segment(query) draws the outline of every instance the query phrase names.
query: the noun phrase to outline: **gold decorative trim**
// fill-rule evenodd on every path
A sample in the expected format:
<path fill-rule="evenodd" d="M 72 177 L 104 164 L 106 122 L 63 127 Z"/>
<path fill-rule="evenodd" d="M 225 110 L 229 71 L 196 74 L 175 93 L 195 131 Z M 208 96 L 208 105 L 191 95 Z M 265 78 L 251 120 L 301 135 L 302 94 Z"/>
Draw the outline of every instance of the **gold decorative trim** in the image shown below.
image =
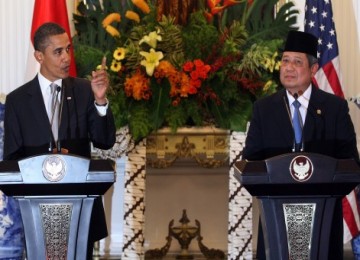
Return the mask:
<path fill-rule="evenodd" d="M 230 131 L 211 127 L 191 127 L 187 128 L 180 128 L 175 135 L 169 128 L 162 129 L 147 137 L 147 165 L 154 168 L 167 168 L 173 165 L 178 159 L 183 158 L 191 159 L 204 168 L 215 168 L 220 167 L 227 163 L 229 158 L 229 132 Z"/>

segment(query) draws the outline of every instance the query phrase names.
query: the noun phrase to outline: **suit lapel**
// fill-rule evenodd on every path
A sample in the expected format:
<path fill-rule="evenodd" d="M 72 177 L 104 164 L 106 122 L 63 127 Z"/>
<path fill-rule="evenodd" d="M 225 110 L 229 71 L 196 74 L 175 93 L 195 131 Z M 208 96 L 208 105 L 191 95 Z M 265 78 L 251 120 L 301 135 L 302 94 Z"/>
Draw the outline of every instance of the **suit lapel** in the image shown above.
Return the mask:
<path fill-rule="evenodd" d="M 73 90 L 74 86 L 71 83 L 71 78 L 67 78 L 63 80 L 62 85 L 62 98 L 61 96 L 62 102 L 61 117 L 59 133 L 59 138 L 64 139 L 66 139 L 67 133 L 69 129 L 70 124 L 71 114 L 74 113 L 74 101 Z"/>
<path fill-rule="evenodd" d="M 50 122 L 47 114 L 46 109 L 40 87 L 39 82 L 37 77 L 36 77 L 31 81 L 33 82 L 29 85 L 27 93 L 29 97 L 28 101 L 33 114 L 36 115 L 37 125 L 41 126 L 40 127 L 39 131 L 43 131 L 47 134 L 51 133 Z"/>
<path fill-rule="evenodd" d="M 276 131 L 280 131 L 283 138 L 286 143 L 292 144 L 294 139 L 294 134 L 292 126 L 291 117 L 288 101 L 285 90 L 284 88 L 282 91 L 279 91 L 274 100 L 276 104 L 274 107 L 279 108 L 277 112 L 274 108 L 274 112 L 275 116 L 274 117 L 276 122 L 279 128 L 274 130 Z"/>
<path fill-rule="evenodd" d="M 324 123 L 322 115 L 324 109 L 322 103 L 323 103 L 323 99 L 320 94 L 320 92 L 317 88 L 317 87 L 312 86 L 312 91 L 308 107 L 306 119 L 304 127 L 304 138 L 305 142 L 307 141 L 319 139 L 322 137 L 322 133 L 324 129 Z"/>

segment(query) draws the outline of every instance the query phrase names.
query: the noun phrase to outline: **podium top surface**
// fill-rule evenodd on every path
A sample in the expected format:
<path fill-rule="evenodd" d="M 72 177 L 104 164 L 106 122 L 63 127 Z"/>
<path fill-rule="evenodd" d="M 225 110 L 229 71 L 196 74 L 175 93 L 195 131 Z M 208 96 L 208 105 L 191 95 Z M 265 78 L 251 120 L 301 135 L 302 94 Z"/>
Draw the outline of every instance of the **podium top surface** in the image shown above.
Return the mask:
<path fill-rule="evenodd" d="M 113 162 L 108 160 L 92 160 L 82 157 L 70 155 L 56 154 L 45 154 L 31 157 L 18 161 L 6 161 L 0 162 L 0 188 L 6 195 L 38 195 L 51 193 L 53 195 L 86 194 L 103 194 L 115 181 L 115 167 Z"/>
<path fill-rule="evenodd" d="M 356 161 L 352 159 L 336 159 L 325 155 L 310 153 L 291 153 L 270 158 L 263 161 L 239 161 L 235 163 L 235 176 L 240 183 L 253 195 L 284 194 L 284 193 L 291 194 L 318 194 L 347 195 L 360 181 L 360 168 Z"/>

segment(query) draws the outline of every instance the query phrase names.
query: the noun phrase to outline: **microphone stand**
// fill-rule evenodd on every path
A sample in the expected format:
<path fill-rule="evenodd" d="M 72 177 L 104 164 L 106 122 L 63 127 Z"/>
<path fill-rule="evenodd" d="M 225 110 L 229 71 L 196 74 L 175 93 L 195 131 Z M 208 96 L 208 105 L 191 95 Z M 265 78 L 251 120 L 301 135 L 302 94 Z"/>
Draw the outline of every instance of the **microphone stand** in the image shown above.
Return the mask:
<path fill-rule="evenodd" d="M 61 87 L 61 99 L 59 111 L 59 123 L 57 131 L 58 131 L 57 149 L 57 152 L 60 153 L 61 153 L 61 143 L 59 133 L 61 122 L 62 117 L 62 113 L 64 101 L 64 95 L 65 97 L 64 88 L 65 87 L 64 85 L 62 89 Z"/>

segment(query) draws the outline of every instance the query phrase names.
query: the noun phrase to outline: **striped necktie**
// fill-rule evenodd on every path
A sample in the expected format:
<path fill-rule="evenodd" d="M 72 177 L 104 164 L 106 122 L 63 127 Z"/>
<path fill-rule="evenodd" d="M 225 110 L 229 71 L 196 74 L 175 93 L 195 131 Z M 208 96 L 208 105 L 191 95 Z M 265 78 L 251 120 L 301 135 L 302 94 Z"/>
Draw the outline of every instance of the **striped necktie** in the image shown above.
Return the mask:
<path fill-rule="evenodd" d="M 50 104 L 51 106 L 50 113 L 49 117 L 53 135 L 55 141 L 57 141 L 58 137 L 59 119 L 59 104 L 58 100 L 59 90 L 58 91 L 59 86 L 57 84 L 53 83 L 52 82 L 50 86 L 51 88 L 51 97 Z"/>

